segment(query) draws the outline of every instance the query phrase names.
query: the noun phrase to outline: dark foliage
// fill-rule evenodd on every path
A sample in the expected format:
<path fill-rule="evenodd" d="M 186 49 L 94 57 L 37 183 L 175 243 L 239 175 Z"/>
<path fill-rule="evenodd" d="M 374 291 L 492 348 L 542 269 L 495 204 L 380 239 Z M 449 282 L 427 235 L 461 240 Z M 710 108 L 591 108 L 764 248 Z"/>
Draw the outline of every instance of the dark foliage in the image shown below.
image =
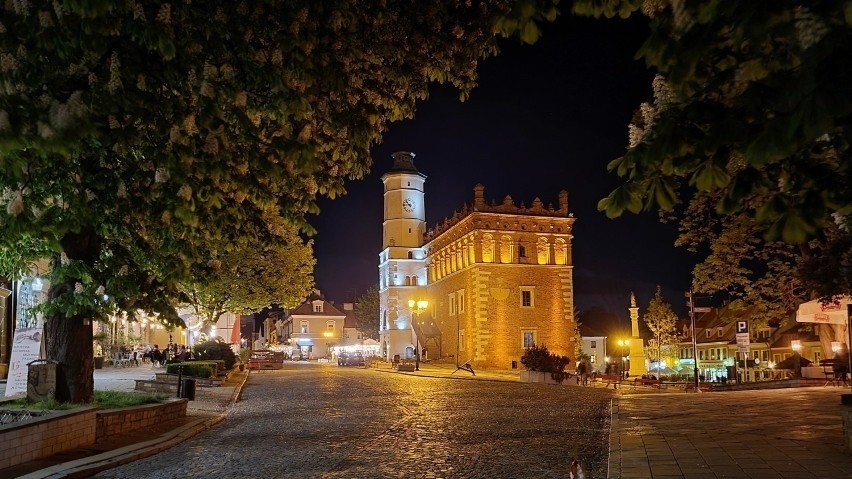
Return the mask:
<path fill-rule="evenodd" d="M 534 345 L 526 350 L 520 361 L 528 371 L 551 372 L 551 377 L 558 382 L 562 382 L 569 374 L 564 371 L 570 360 L 568 356 L 561 356 L 550 352 L 546 346 L 542 346 Z"/>
<path fill-rule="evenodd" d="M 214 341 L 206 341 L 195 345 L 193 350 L 195 359 L 202 360 L 224 360 L 226 369 L 232 368 L 236 362 L 237 358 L 230 345 L 220 340 Z"/>

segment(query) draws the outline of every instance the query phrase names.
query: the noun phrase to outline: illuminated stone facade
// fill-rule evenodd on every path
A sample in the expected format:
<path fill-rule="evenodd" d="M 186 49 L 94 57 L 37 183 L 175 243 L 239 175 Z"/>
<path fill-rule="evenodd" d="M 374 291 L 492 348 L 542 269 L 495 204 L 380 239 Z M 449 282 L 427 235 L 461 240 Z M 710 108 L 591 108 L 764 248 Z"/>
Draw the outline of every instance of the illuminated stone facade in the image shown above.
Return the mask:
<path fill-rule="evenodd" d="M 573 265 L 572 261 L 573 215 L 568 212 L 568 192 L 559 192 L 557 207 L 547 206 L 536 197 L 531 206 L 517 205 L 508 195 L 500 204 L 486 203 L 483 185 L 475 185 L 473 202 L 430 231 L 425 231 L 423 216 L 423 175 L 415 170 L 411 153 L 397 153 L 393 170 L 384 175 L 385 195 L 384 249 L 379 259 L 382 351 L 388 356 L 413 357 L 418 350 L 427 349 L 429 358 L 457 356 L 460 363 L 470 360 L 474 367 L 504 368 L 519 367 L 524 348 L 534 344 L 545 345 L 553 352 L 575 358 L 580 349 L 573 307 Z M 428 308 L 423 311 L 409 309 L 408 300 L 429 300 Z M 419 230 L 423 237 L 411 238 Z M 404 205 L 405 198 L 415 198 Z"/>

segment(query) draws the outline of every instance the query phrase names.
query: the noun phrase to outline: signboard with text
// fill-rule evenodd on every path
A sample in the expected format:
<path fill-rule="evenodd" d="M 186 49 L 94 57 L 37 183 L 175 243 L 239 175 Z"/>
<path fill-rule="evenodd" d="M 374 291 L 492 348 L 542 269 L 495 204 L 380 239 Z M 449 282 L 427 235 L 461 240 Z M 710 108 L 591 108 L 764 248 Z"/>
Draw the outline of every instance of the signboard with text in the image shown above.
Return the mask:
<path fill-rule="evenodd" d="M 750 338 L 748 321 L 736 321 L 736 334 L 737 348 L 738 352 L 747 353 L 749 349 L 750 342 Z"/>
<path fill-rule="evenodd" d="M 41 328 L 19 328 L 15 330 L 10 359 L 9 368 L 5 392 L 5 396 L 11 396 L 27 392 L 28 364 L 33 361 L 40 359 L 43 332 Z"/>

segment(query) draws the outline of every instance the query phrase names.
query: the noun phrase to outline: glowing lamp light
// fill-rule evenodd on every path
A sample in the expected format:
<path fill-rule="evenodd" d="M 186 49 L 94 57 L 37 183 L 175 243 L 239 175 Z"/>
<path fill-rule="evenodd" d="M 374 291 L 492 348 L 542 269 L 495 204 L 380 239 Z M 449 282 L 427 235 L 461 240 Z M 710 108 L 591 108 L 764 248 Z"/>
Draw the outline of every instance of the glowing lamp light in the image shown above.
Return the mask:
<path fill-rule="evenodd" d="M 794 351 L 798 352 L 801 351 L 802 346 L 800 340 L 791 340 L 791 347 Z"/>
<path fill-rule="evenodd" d="M 831 344 L 831 349 L 834 353 L 838 353 L 842 348 L 841 346 L 841 342 L 837 341 L 832 341 Z"/>
<path fill-rule="evenodd" d="M 324 337 L 329 338 L 333 336 L 333 333 L 330 331 L 325 331 L 323 334 Z"/>
<path fill-rule="evenodd" d="M 410 309 L 420 311 L 424 310 L 428 308 L 428 301 L 422 299 L 418 300 L 410 299 L 408 301 L 408 305 Z"/>

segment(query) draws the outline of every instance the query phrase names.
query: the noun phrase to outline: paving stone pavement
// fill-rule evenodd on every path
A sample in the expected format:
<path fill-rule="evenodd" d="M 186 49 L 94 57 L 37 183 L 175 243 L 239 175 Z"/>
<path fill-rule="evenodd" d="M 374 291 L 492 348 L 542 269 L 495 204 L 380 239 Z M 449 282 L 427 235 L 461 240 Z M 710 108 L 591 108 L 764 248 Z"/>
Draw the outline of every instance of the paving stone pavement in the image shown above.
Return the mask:
<path fill-rule="evenodd" d="M 677 478 L 700 479 L 728 478 L 781 479 L 852 479 L 852 455 L 844 445 L 841 407 L 840 394 L 849 391 L 842 388 L 807 387 L 780 389 L 702 393 L 657 393 L 624 395 L 619 398 L 613 412 L 613 433 L 611 437 L 610 479 L 660 479 Z"/>
<path fill-rule="evenodd" d="M 290 478 L 566 478 L 570 459 L 578 456 L 598 478 L 605 476 L 609 408 L 613 393 L 602 389 L 526 384 L 479 375 L 479 380 L 413 377 L 429 373 L 389 374 L 385 371 L 312 364 L 287 364 L 284 370 L 252 373 L 239 401 L 228 411 L 226 422 L 153 457 L 105 471 L 94 477 L 105 478 L 285 477 Z"/>
<path fill-rule="evenodd" d="M 196 424 L 196 429 L 185 433 L 156 456 L 99 473 L 98 478 L 145 477 L 292 477 L 353 478 L 386 477 L 425 478 L 484 477 L 568 477 L 567 462 L 573 457 L 583 458 L 586 478 L 639 479 L 782 478 L 852 478 L 852 457 L 843 442 L 840 398 L 849 389 L 826 387 L 703 393 L 666 392 L 647 388 L 624 388 L 617 391 L 571 386 L 517 385 L 528 394 L 516 397 L 484 384 L 518 381 L 517 371 L 478 371 L 476 376 L 446 364 L 424 363 L 419 372 L 397 373 L 386 366 L 369 370 L 303 363 L 289 363 L 285 371 L 252 372 L 248 377 L 245 399 L 232 408 L 226 394 L 195 403 L 189 413 L 195 417 L 229 417 L 224 423 L 182 444 L 178 443 L 212 426 Z M 587 402 L 612 400 L 610 420 L 601 420 L 585 431 L 582 420 L 565 422 L 561 412 L 571 400 L 585 397 Z M 96 372 L 96 389 L 126 389 L 131 382 L 126 376 L 153 374 L 150 368 Z M 471 385 L 463 381 L 487 381 L 471 389 L 435 384 L 436 379 L 453 379 L 450 384 Z M 424 376 L 408 381 L 373 381 L 392 372 L 394 376 Z M 526 421 L 519 412 L 539 414 L 549 420 L 543 424 Z M 528 407 L 531 398 L 547 400 L 551 405 L 544 411 Z M 139 459 L 132 444 L 116 463 Z M 24 477 L 90 477 L 59 473 Z M 349 396 L 345 407 L 332 400 L 342 393 Z M 272 394 L 276 400 L 264 406 L 264 394 Z M 474 424 L 485 432 L 470 432 Z M 546 471 L 540 464 L 553 464 Z"/>

